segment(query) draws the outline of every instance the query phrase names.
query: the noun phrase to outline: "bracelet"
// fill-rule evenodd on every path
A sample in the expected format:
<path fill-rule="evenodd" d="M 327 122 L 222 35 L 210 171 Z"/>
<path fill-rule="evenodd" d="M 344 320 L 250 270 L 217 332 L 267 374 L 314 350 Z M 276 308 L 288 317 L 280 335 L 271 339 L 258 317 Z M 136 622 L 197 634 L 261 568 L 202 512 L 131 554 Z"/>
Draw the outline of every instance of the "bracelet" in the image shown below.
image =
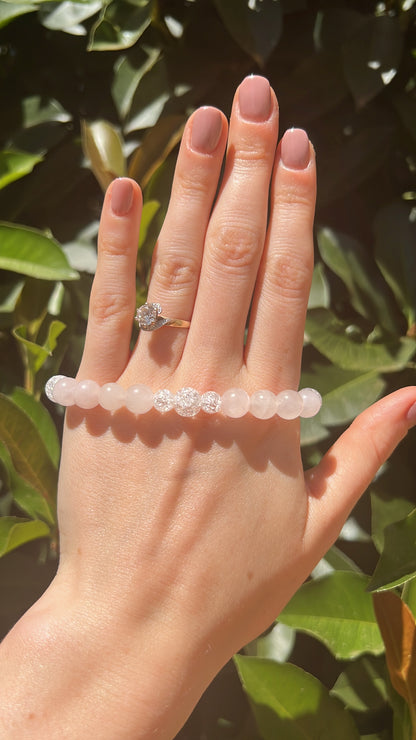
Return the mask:
<path fill-rule="evenodd" d="M 261 419 L 269 419 L 276 415 L 283 419 L 290 420 L 298 417 L 309 418 L 315 416 L 320 410 L 322 403 L 321 395 L 315 389 L 305 388 L 299 391 L 286 390 L 276 394 L 268 390 L 255 391 L 251 396 L 242 388 L 231 388 L 220 395 L 213 390 L 201 394 L 192 387 L 183 388 L 174 393 L 167 389 L 154 392 L 147 386 L 139 384 L 131 386 L 126 389 L 116 383 L 110 382 L 101 386 L 93 380 L 83 380 L 78 382 L 72 378 L 61 375 L 56 375 L 49 379 L 45 387 L 45 392 L 50 401 L 66 406 L 75 405 L 83 409 L 92 409 L 99 405 L 106 410 L 114 412 L 123 407 L 137 415 L 146 413 L 153 408 L 163 414 L 173 409 L 182 417 L 194 417 L 201 410 L 208 414 L 221 413 L 230 418 L 240 418 L 249 412 L 255 417 Z"/>

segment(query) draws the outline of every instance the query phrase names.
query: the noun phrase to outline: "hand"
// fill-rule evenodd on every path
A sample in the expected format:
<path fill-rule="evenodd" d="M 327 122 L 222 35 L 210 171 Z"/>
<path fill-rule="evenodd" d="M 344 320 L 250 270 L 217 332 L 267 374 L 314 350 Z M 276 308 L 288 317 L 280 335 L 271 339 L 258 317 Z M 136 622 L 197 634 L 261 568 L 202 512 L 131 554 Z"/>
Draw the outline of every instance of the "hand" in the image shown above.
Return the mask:
<path fill-rule="evenodd" d="M 258 420 L 249 414 L 240 420 L 201 413 L 193 419 L 152 411 L 136 418 L 123 408 L 113 415 L 98 407 L 87 412 L 73 406 L 68 412 L 63 445 L 59 490 L 61 561 L 56 580 L 32 612 L 43 626 L 46 613 L 54 613 L 52 635 L 59 635 L 69 655 L 74 633 L 85 666 L 79 694 L 59 688 L 60 718 L 79 723 L 79 738 L 94 731 L 100 738 L 171 738 L 178 731 L 208 683 L 232 653 L 267 628 L 335 539 L 351 508 L 412 423 L 406 416 L 416 399 L 416 389 L 410 387 L 387 397 L 359 417 L 314 470 L 304 475 L 301 462 L 298 421 Z M 212 107 L 196 111 L 187 124 L 179 154 L 169 209 L 154 255 L 148 300 L 160 302 L 165 316 L 191 320 L 190 329 L 163 328 L 153 333 L 141 332 L 132 354 L 129 349 L 135 302 L 135 269 L 141 202 L 139 186 L 127 179 L 114 182 L 106 194 L 100 227 L 98 268 L 92 292 L 86 344 L 78 378 L 129 385 L 142 382 L 154 391 L 192 386 L 201 392 L 239 387 L 249 391 L 294 389 L 298 387 L 307 302 L 313 266 L 313 223 L 315 199 L 315 154 L 304 131 L 288 130 L 278 146 L 278 104 L 265 78 L 251 76 L 237 89 L 227 137 L 226 117 Z M 219 194 L 215 197 L 226 145 L 226 163 Z"/>

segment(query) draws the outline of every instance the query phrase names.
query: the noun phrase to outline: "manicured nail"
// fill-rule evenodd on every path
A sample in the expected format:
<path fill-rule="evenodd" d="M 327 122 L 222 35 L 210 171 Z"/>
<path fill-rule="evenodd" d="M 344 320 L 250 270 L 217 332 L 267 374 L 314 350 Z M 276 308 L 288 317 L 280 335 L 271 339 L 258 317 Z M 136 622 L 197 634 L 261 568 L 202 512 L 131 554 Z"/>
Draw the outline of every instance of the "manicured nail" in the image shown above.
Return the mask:
<path fill-rule="evenodd" d="M 407 413 L 407 419 L 409 424 L 409 428 L 410 428 L 416 425 L 416 401 L 410 408 L 408 412 Z"/>
<path fill-rule="evenodd" d="M 114 214 L 118 216 L 122 216 L 127 215 L 131 207 L 133 199 L 133 184 L 126 178 L 118 178 L 113 183 L 111 193 L 111 207 Z"/>
<path fill-rule="evenodd" d="M 269 117 L 271 109 L 271 95 L 269 82 L 266 78 L 259 76 L 249 76 L 243 80 L 240 86 L 238 96 L 239 106 L 240 112 L 243 118 L 254 121 L 264 121 Z"/>
<path fill-rule="evenodd" d="M 281 142 L 281 159 L 285 167 L 292 169 L 300 170 L 306 168 L 309 163 L 310 157 L 309 139 L 306 133 L 303 129 L 297 129 L 293 128 L 286 131 Z"/>
<path fill-rule="evenodd" d="M 220 113 L 217 109 L 209 107 L 202 107 L 196 111 L 192 119 L 191 142 L 191 147 L 195 150 L 202 153 L 212 153 L 218 144 L 222 130 L 222 118 Z"/>

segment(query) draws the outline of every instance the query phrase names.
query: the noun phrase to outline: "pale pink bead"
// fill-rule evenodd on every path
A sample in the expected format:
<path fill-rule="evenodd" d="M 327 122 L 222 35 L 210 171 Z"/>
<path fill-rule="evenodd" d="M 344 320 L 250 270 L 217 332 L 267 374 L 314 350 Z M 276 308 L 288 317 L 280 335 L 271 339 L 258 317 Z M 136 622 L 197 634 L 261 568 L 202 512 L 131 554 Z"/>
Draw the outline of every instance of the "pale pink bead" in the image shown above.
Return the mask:
<path fill-rule="evenodd" d="M 74 378 L 67 377 L 63 377 L 62 379 L 58 380 L 54 386 L 53 391 L 53 400 L 58 403 L 64 406 L 69 406 L 75 404 L 74 398 L 74 394 L 77 384 Z"/>
<path fill-rule="evenodd" d="M 297 418 L 301 413 L 303 402 L 301 398 L 297 392 L 293 390 L 286 390 L 278 394 L 276 398 L 277 409 L 277 413 L 282 419 L 291 420 Z"/>
<path fill-rule="evenodd" d="M 228 389 L 222 396 L 221 403 L 221 411 L 227 416 L 233 418 L 239 418 L 243 416 L 248 412 L 250 404 L 250 399 L 248 394 L 245 390 L 237 388 Z"/>
<path fill-rule="evenodd" d="M 250 411 L 253 416 L 260 419 L 268 419 L 275 415 L 277 410 L 276 397 L 271 391 L 265 390 L 260 390 L 253 393 L 250 399 Z"/>
<path fill-rule="evenodd" d="M 77 406 L 84 409 L 91 409 L 97 406 L 99 402 L 99 398 L 100 386 L 94 380 L 85 380 L 78 382 L 74 392 L 74 401 Z"/>
<path fill-rule="evenodd" d="M 111 382 L 105 384 L 100 388 L 99 395 L 99 404 L 105 409 L 109 411 L 115 411 L 119 409 L 124 405 L 126 393 L 125 389 L 116 383 Z"/>
<path fill-rule="evenodd" d="M 300 416 L 304 418 L 309 418 L 315 416 L 319 411 L 321 407 L 322 403 L 322 398 L 319 392 L 312 388 L 305 388 L 301 390 L 300 389 L 299 394 L 302 399 L 303 403 L 303 407 Z"/>
<path fill-rule="evenodd" d="M 129 411 L 130 411 L 134 414 L 143 414 L 149 411 L 153 406 L 153 394 L 150 388 L 141 384 L 136 384 L 128 388 L 126 394 L 125 404 Z"/>

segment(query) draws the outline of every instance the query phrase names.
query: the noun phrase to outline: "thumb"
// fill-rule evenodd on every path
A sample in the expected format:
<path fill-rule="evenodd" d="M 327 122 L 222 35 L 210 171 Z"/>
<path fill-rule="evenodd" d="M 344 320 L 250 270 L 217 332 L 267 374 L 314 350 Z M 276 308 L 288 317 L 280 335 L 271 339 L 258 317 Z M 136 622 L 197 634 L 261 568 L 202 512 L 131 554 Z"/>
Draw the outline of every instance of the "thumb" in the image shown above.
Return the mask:
<path fill-rule="evenodd" d="M 310 553 L 316 551 L 315 558 L 317 562 L 335 541 L 350 511 L 371 482 L 379 468 L 387 459 L 412 426 L 416 424 L 416 386 L 401 389 L 385 397 L 360 414 L 328 451 L 317 466 L 306 473 L 305 477 L 309 498 L 309 507 L 304 542 L 306 551 Z"/>

